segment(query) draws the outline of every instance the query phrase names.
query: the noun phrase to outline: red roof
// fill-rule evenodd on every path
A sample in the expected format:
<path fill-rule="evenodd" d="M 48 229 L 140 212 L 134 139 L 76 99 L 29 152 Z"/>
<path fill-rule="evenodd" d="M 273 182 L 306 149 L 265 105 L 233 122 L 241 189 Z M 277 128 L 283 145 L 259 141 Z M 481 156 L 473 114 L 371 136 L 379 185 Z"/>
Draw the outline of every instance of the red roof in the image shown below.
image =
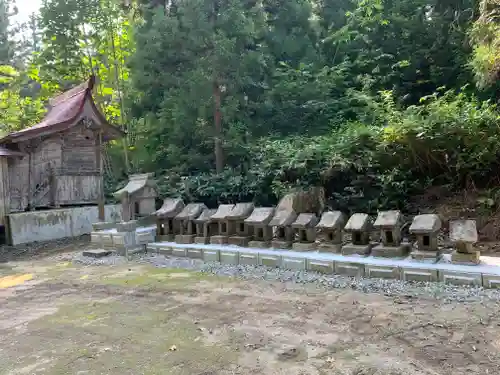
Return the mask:
<path fill-rule="evenodd" d="M 40 123 L 28 128 L 23 129 L 19 131 L 11 133 L 0 140 L 2 143 L 15 141 L 19 137 L 35 137 L 42 133 L 63 131 L 77 124 L 75 122 L 83 110 L 86 100 L 90 100 L 96 114 L 104 124 L 123 135 L 124 134 L 121 130 L 110 125 L 99 111 L 95 105 L 92 98 L 92 90 L 96 79 L 93 75 L 88 81 L 76 87 L 65 92 L 49 101 L 51 107 L 45 117 Z"/>

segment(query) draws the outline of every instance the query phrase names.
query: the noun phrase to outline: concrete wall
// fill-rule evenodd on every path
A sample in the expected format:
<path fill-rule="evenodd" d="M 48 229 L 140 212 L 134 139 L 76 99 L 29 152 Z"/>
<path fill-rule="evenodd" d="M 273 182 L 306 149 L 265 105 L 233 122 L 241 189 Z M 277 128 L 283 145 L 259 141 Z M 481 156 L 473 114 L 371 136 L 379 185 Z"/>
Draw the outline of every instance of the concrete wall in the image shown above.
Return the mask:
<path fill-rule="evenodd" d="M 92 223 L 98 222 L 98 206 L 88 206 L 86 207 L 77 207 L 40 211 L 34 211 L 21 213 L 17 213 L 8 215 L 9 220 L 10 244 L 15 245 L 39 241 L 45 241 L 88 234 L 92 231 Z M 105 205 L 105 217 L 106 221 L 119 221 L 121 214 L 121 205 Z"/>

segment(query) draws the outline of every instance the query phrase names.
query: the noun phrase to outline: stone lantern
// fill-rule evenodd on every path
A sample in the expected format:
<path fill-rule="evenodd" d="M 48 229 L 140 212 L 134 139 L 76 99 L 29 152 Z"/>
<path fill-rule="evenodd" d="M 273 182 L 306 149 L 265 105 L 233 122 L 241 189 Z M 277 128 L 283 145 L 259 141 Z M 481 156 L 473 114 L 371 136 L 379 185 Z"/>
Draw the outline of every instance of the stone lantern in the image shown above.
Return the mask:
<path fill-rule="evenodd" d="M 227 219 L 227 215 L 231 212 L 234 207 L 234 204 L 220 204 L 216 212 L 211 216 L 211 220 L 216 223 L 218 228 L 217 233 L 214 233 L 210 238 L 210 244 L 227 244 L 229 235 L 231 231 L 229 227 Z"/>
<path fill-rule="evenodd" d="M 227 225 L 230 231 L 229 233 L 228 244 L 239 246 L 247 246 L 253 234 L 253 226 L 250 226 L 244 222 L 252 213 L 254 209 L 254 203 L 237 203 L 231 211 L 226 217 Z"/>
<path fill-rule="evenodd" d="M 273 228 L 273 239 L 270 245 L 274 248 L 282 249 L 286 249 L 291 248 L 294 237 L 294 232 L 291 225 L 296 219 L 297 215 L 295 211 L 287 209 L 280 209 L 275 212 L 274 216 L 270 222 L 269 221 L 269 226 Z"/>
<path fill-rule="evenodd" d="M 372 223 L 368 214 L 360 213 L 354 213 L 349 219 L 344 227 L 344 231 L 351 234 L 351 242 L 346 244 L 342 248 L 342 255 L 368 255 L 372 247 L 370 243 L 370 232 L 372 228 Z"/>
<path fill-rule="evenodd" d="M 310 213 L 300 213 L 297 218 L 291 225 L 294 232 L 294 241 L 291 247 L 295 250 L 302 251 L 315 250 L 316 228 L 318 221 L 317 215 Z"/>
<path fill-rule="evenodd" d="M 376 257 L 402 257 L 407 255 L 408 251 L 408 246 L 402 245 L 402 234 L 403 216 L 399 210 L 392 210 L 390 211 L 380 211 L 378 214 L 373 226 L 380 231 L 380 236 L 382 243 L 376 246 L 372 249 L 371 254 Z"/>
<path fill-rule="evenodd" d="M 324 213 L 316 227 L 318 231 L 317 235 L 320 241 L 317 247 L 320 251 L 339 253 L 341 252 L 342 244 L 342 230 L 346 223 L 346 217 L 341 211 L 330 211 Z"/>
<path fill-rule="evenodd" d="M 145 174 L 135 174 L 130 176 L 127 185 L 114 193 L 114 197 L 121 200 L 122 208 L 122 221 L 127 221 L 150 215 L 155 211 L 155 203 L 157 195 L 157 190 L 156 181 L 152 180 L 153 174 L 151 173 L 147 173 Z"/>
<path fill-rule="evenodd" d="M 193 241 L 198 244 L 210 244 L 210 237 L 216 235 L 218 232 L 218 223 L 211 218 L 217 211 L 217 209 L 205 209 L 200 215 L 199 217 L 193 220 L 195 224 L 196 235 Z"/>
<path fill-rule="evenodd" d="M 269 247 L 272 239 L 272 228 L 269 224 L 273 217 L 275 209 L 272 207 L 259 207 L 255 208 L 251 215 L 245 220 L 245 224 L 252 227 L 253 236 L 252 240 L 248 244 L 249 247 L 258 248 L 265 248 Z"/>
<path fill-rule="evenodd" d="M 173 219 L 183 210 L 184 206 L 184 202 L 180 199 L 165 198 L 162 207 L 153 214 L 156 216 L 157 230 L 156 235 L 156 239 L 158 242 L 163 241 L 173 241 L 176 235 L 180 234 L 180 227 L 178 226 L 178 222 Z"/>
<path fill-rule="evenodd" d="M 475 250 L 474 245 L 478 240 L 478 235 L 475 220 L 455 220 L 450 222 L 450 240 L 454 245 L 456 249 L 452 254 L 451 259 L 453 263 L 464 264 L 480 264 L 480 251 Z"/>
<path fill-rule="evenodd" d="M 415 216 L 409 228 L 409 232 L 415 235 L 417 240 L 417 247 L 410 254 L 413 259 L 420 260 L 424 260 L 428 259 L 435 260 L 438 255 L 438 234 L 442 225 L 441 220 L 437 214 L 423 214 Z"/>
<path fill-rule="evenodd" d="M 175 237 L 175 242 L 181 244 L 188 244 L 193 243 L 196 236 L 196 230 L 194 220 L 195 219 L 200 216 L 203 211 L 208 208 L 204 204 L 200 203 L 191 203 L 186 205 L 182 211 L 174 217 L 174 225 L 179 228 L 179 233 Z"/>

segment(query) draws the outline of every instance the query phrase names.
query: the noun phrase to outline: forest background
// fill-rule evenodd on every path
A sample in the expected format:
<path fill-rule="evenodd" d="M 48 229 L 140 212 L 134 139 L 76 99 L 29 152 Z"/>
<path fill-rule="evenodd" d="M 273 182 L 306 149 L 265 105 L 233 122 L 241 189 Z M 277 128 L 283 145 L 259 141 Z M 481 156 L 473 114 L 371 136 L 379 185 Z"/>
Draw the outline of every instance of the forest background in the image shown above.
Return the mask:
<path fill-rule="evenodd" d="M 480 191 L 474 204 L 495 211 L 500 194 L 500 111 L 500 3 L 496 0 L 143 0 L 43 0 L 41 8 L 24 23 L 15 23 L 17 8 L 13 0 L 0 0 L 0 132 L 5 133 L 36 124 L 44 115 L 48 98 L 95 75 L 99 78 L 95 99 L 110 121 L 127 131 L 127 140 L 106 147 L 106 185 L 109 193 L 126 180 L 127 173 L 156 172 L 162 196 L 177 196 L 213 206 L 221 202 L 252 201 L 259 205 L 273 205 L 286 192 L 302 187 L 323 186 L 331 209 L 370 212 L 386 208 L 412 210 L 412 198 L 425 192 L 427 199 L 449 192 Z"/>

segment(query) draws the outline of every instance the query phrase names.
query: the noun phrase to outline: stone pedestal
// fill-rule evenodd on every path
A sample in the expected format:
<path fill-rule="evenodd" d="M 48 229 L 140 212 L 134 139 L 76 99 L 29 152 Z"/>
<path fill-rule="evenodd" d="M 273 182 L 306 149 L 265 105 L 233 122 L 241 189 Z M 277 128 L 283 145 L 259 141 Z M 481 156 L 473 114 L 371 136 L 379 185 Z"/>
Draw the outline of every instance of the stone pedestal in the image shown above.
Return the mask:
<path fill-rule="evenodd" d="M 259 241 L 255 240 L 253 241 L 249 241 L 248 243 L 248 247 L 255 248 L 269 248 L 271 245 L 271 241 Z"/>
<path fill-rule="evenodd" d="M 409 251 L 408 247 L 403 245 L 395 246 L 387 246 L 383 244 L 379 244 L 371 249 L 371 255 L 375 257 L 383 257 L 390 258 L 405 257 L 408 255 Z"/>
<path fill-rule="evenodd" d="M 113 234 L 113 244 L 118 254 L 123 255 L 128 255 L 136 252 L 145 251 L 145 246 L 141 246 L 137 244 L 137 239 L 136 232 L 137 226 L 137 221 L 132 221 L 117 223 L 116 228 L 118 232 Z"/>
<path fill-rule="evenodd" d="M 239 246 L 243 247 L 247 247 L 250 241 L 250 238 L 246 236 L 232 236 L 228 238 L 228 244 L 231 245 Z"/>
<path fill-rule="evenodd" d="M 458 264 L 464 264 L 468 265 L 472 264 L 476 265 L 480 263 L 480 251 L 474 251 L 467 253 L 458 252 L 456 249 L 452 254 L 451 257 L 452 262 Z"/>
<path fill-rule="evenodd" d="M 336 243 L 338 244 L 325 242 L 323 243 L 321 243 L 317 244 L 317 249 L 321 252 L 340 253 L 341 253 L 342 249 L 342 244 L 340 243 Z"/>
<path fill-rule="evenodd" d="M 292 246 L 292 241 L 288 241 L 284 240 L 274 239 L 276 240 L 272 240 L 271 245 L 272 248 L 281 249 L 290 249 Z"/>
<path fill-rule="evenodd" d="M 415 260 L 426 261 L 433 260 L 437 260 L 438 258 L 438 252 L 434 251 L 429 251 L 413 250 L 410 254 L 411 258 Z"/>
<path fill-rule="evenodd" d="M 209 244 L 210 242 L 210 237 L 199 236 L 195 236 L 197 237 L 194 237 L 194 243 L 199 244 Z"/>
<path fill-rule="evenodd" d="M 373 246 L 373 244 L 356 245 L 352 243 L 349 243 L 343 246 L 342 245 L 341 251 L 342 255 L 348 256 L 351 255 L 358 255 L 365 256 L 369 255 L 371 250 Z"/>
<path fill-rule="evenodd" d="M 292 245 L 292 249 L 298 251 L 312 251 L 316 250 L 316 244 L 313 242 L 294 242 Z"/>
<path fill-rule="evenodd" d="M 116 223 L 114 222 L 98 222 L 92 224 L 92 230 L 95 231 L 100 231 L 105 230 L 112 229 L 116 227 Z"/>
<path fill-rule="evenodd" d="M 210 243 L 213 244 L 228 244 L 228 241 L 229 237 L 225 235 L 217 235 L 210 237 Z"/>
<path fill-rule="evenodd" d="M 194 239 L 196 238 L 196 235 L 192 234 L 185 234 L 183 235 L 176 235 L 175 238 L 175 242 L 179 244 L 190 244 L 194 243 Z"/>

